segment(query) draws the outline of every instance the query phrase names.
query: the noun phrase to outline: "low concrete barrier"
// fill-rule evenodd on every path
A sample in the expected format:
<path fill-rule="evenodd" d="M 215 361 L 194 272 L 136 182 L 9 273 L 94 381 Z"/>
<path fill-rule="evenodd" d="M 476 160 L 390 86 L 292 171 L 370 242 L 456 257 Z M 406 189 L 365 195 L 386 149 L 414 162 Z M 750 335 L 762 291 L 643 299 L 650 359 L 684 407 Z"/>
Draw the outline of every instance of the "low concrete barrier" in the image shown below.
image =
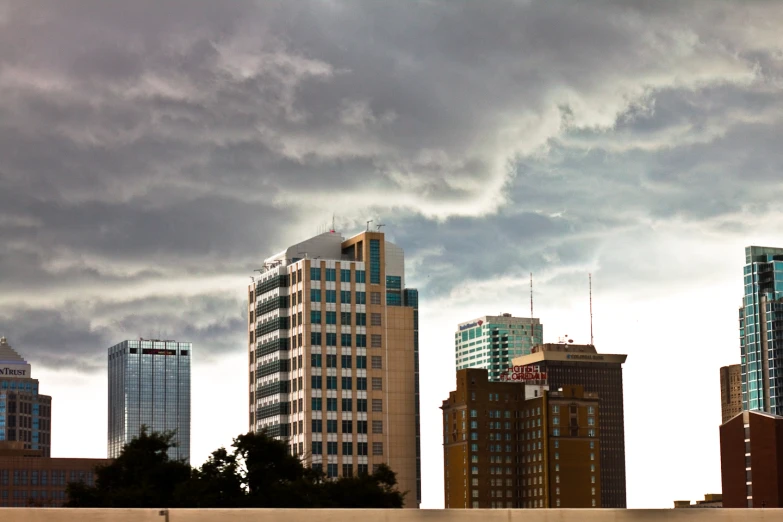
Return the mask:
<path fill-rule="evenodd" d="M 700 508 L 646 510 L 592 509 L 460 510 L 316 510 L 262 509 L 215 509 L 211 510 L 185 509 L 160 510 L 156 509 L 75 509 L 53 508 L 0 508 L 0 521 L 5 522 L 277 522 L 384 522 L 589 522 L 593 521 L 634 522 L 670 521 L 677 522 L 762 522 L 783 521 L 783 509 L 732 509 Z"/>

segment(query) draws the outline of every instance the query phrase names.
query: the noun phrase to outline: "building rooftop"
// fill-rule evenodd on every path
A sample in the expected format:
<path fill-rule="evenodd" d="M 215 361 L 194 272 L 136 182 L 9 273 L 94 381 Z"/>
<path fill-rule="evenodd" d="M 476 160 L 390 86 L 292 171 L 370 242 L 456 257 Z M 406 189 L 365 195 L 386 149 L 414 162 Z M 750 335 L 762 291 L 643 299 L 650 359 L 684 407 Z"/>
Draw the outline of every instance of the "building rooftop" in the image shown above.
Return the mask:
<path fill-rule="evenodd" d="M 25 360 L 7 343 L 7 339 L 4 337 L 0 337 L 0 364 L 28 364 L 26 360 Z"/>

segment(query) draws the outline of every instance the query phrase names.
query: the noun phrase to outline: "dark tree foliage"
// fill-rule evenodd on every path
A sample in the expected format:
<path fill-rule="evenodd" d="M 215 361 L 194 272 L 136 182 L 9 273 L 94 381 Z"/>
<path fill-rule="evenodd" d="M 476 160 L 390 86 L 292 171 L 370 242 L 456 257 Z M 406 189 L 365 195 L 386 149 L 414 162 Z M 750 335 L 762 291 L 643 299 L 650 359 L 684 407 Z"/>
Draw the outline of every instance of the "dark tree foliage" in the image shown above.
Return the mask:
<path fill-rule="evenodd" d="M 396 474 L 384 464 L 373 474 L 336 479 L 326 479 L 322 472 L 305 468 L 298 458 L 289 454 L 287 444 L 260 433 L 248 433 L 234 439 L 232 453 L 223 448 L 216 450 L 200 468 L 192 469 L 185 463 L 167 460 L 166 450 L 172 445 L 173 434 L 147 434 L 145 429 L 139 438 L 126 445 L 120 457 L 111 464 L 98 469 L 94 488 L 77 482 L 68 485 L 69 507 L 117 507 L 256 508 L 402 508 L 405 493 L 397 491 Z"/>
<path fill-rule="evenodd" d="M 148 434 L 146 427 L 143 427 L 140 436 L 124 446 L 122 454 L 110 464 L 96 468 L 96 486 L 88 486 L 82 483 L 69 483 L 67 487 L 68 507 L 157 507 L 170 505 L 177 487 L 191 477 L 191 468 L 186 462 L 168 459 L 167 450 L 174 445 L 174 432 Z"/>

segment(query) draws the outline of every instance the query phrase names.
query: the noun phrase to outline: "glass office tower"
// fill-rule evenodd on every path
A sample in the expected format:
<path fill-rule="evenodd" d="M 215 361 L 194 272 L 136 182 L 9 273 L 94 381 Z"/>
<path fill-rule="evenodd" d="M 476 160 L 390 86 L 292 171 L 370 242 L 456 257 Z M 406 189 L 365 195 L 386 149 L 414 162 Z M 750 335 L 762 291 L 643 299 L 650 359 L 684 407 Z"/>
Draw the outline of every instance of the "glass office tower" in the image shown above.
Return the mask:
<path fill-rule="evenodd" d="M 745 248 L 744 285 L 744 296 L 743 305 L 739 310 L 739 319 L 742 377 L 742 400 L 743 410 L 756 410 L 778 415 L 783 414 L 783 367 L 783 248 L 751 246 Z"/>
<path fill-rule="evenodd" d="M 177 447 L 169 449 L 169 458 L 190 460 L 190 423 L 191 413 L 190 396 L 192 344 L 184 342 L 139 339 L 124 341 L 109 348 L 109 373 L 108 458 L 116 458 L 120 454 L 124 445 L 140 434 L 142 426 L 146 426 L 149 432 L 175 431 Z"/>
<path fill-rule="evenodd" d="M 499 316 L 485 316 L 459 324 L 454 336 L 455 340 L 455 357 L 457 370 L 469 368 L 480 368 L 489 370 L 489 381 L 498 381 L 502 373 L 506 371 L 514 357 L 530 354 L 533 347 L 543 342 L 543 326 L 538 318 L 514 317 L 507 312 Z"/>

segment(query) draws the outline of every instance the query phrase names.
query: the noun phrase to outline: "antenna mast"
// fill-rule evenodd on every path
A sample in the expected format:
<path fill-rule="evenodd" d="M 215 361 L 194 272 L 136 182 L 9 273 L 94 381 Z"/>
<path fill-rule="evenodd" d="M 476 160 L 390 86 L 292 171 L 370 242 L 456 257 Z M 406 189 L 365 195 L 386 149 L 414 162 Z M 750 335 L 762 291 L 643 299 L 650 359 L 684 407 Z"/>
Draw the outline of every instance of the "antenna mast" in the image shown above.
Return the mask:
<path fill-rule="evenodd" d="M 592 346 L 594 344 L 593 339 L 593 322 L 592 299 L 592 278 L 590 272 L 589 277 L 589 297 L 590 319 L 590 342 Z"/>
<path fill-rule="evenodd" d="M 531 322 L 530 320 L 531 343 L 531 349 L 533 348 L 534 342 L 534 323 L 533 294 L 533 276 L 531 271 L 530 276 L 530 316 Z"/>

